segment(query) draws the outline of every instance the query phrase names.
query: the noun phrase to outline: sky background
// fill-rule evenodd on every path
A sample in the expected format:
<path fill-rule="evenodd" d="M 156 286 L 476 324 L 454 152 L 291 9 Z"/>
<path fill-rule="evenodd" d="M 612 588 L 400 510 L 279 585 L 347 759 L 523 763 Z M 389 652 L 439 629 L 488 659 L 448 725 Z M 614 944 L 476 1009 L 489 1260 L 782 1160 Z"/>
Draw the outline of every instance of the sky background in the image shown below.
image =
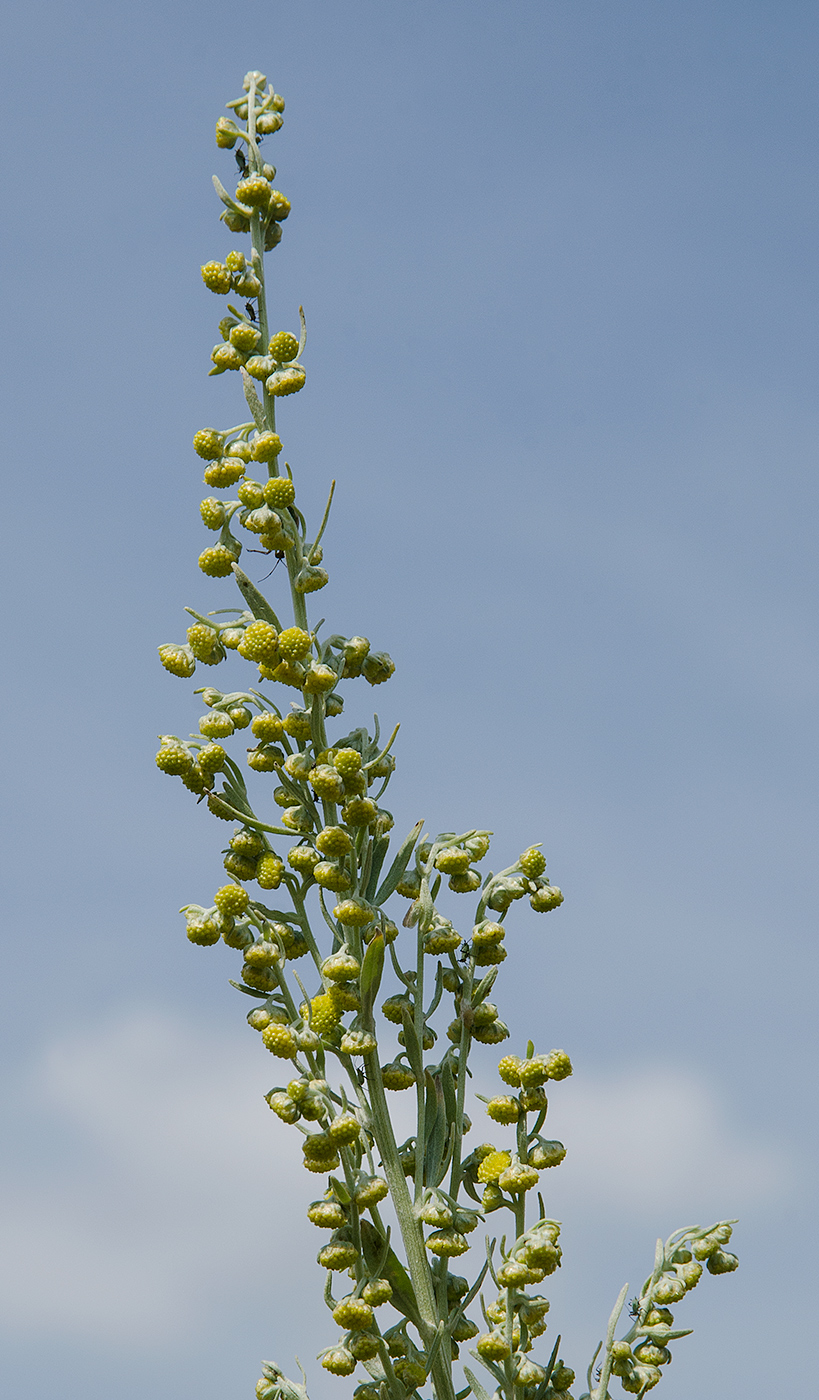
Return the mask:
<path fill-rule="evenodd" d="M 316 519 L 332 476 L 339 482 L 324 555 L 332 583 L 320 600 L 332 631 L 364 633 L 397 660 L 395 680 L 377 692 L 350 686 L 347 714 L 363 723 L 375 699 L 384 725 L 402 722 L 391 801 L 398 829 L 492 827 L 494 869 L 541 840 L 566 905 L 546 919 L 515 909 L 497 997 L 519 1051 L 528 1039 L 569 1050 L 576 1074 L 553 1092 L 550 1125 L 570 1151 L 550 1182 L 549 1211 L 563 1220 L 564 1266 L 553 1282 L 549 1338 L 563 1332 L 565 1358 L 583 1371 L 623 1281 L 641 1285 L 659 1232 L 737 1214 L 738 1274 L 704 1281 L 678 1314 L 696 1335 L 679 1343 L 661 1393 L 669 1400 L 724 1400 L 804 1389 L 804 1343 L 816 1321 L 816 798 L 817 214 L 819 11 L 807 2 L 488 0 L 93 4 L 30 0 L 3 18 L 3 276 L 5 761 L 0 1198 L 0 1390 L 14 1398 L 59 1393 L 64 1400 L 222 1400 L 252 1396 L 261 1356 L 308 1368 L 312 1400 L 349 1393 L 312 1359 L 337 1333 L 320 1300 L 319 1238 L 302 1213 L 317 1184 L 297 1166 L 295 1140 L 261 1103 L 272 1073 L 229 985 L 236 955 L 187 943 L 178 907 L 212 899 L 225 831 L 154 768 L 155 734 L 195 730 L 200 703 L 156 662 L 156 644 L 184 637 L 184 607 L 229 607 L 230 588 L 199 573 L 201 474 L 189 442 L 196 428 L 244 418 L 236 377 L 206 378 L 220 304 L 200 284 L 199 264 L 230 249 L 209 176 L 233 174 L 232 157 L 213 146 L 213 124 L 251 66 L 263 69 L 288 102 L 284 130 L 267 143 L 294 209 L 269 268 L 274 330 L 308 316 L 307 388 L 280 415 L 307 516 Z M 477 1066 L 489 1085 L 496 1057 L 487 1049 Z"/>

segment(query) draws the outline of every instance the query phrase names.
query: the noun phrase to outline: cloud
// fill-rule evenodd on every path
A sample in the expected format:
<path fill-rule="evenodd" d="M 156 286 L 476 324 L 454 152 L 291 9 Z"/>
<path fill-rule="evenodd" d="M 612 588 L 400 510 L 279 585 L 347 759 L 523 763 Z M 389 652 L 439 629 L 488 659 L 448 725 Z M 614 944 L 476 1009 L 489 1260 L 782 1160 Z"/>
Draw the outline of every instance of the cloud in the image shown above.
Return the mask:
<path fill-rule="evenodd" d="M 294 1192 L 298 1161 L 260 1097 L 273 1083 L 272 1064 L 255 1039 L 214 1035 L 209 1029 L 150 1011 L 136 1011 L 124 1019 L 52 1042 L 27 1075 L 16 1107 L 20 1130 L 9 1141 L 28 1137 L 26 1168 L 7 1148 L 0 1213 L 0 1320 L 16 1328 L 37 1327 L 87 1339 L 164 1341 L 201 1325 L 248 1265 L 247 1203 L 258 1183 L 280 1180 L 285 1191 Z M 264 1226 L 274 1245 L 285 1242 L 289 1219 L 269 1211 Z"/>
<path fill-rule="evenodd" d="M 7 1141 L 0 1220 L 0 1324 L 92 1341 L 139 1342 L 142 1347 L 185 1341 L 212 1322 L 228 1294 L 240 1292 L 260 1233 L 248 1232 L 248 1221 L 261 1224 L 266 1251 L 292 1259 L 291 1295 L 316 1284 L 312 1247 L 305 1249 L 304 1205 L 319 1179 L 304 1177 L 293 1134 L 273 1119 L 260 1098 L 283 1069 L 262 1053 L 257 1037 L 212 1032 L 211 1027 L 148 1010 L 135 1010 L 127 1017 L 52 1041 L 6 1098 Z M 673 1068 L 574 1079 L 553 1087 L 548 1129 L 570 1148 L 566 1163 L 547 1178 L 550 1195 L 565 1219 L 613 1210 L 641 1217 L 673 1211 L 675 1224 L 776 1200 L 794 1180 L 794 1166 L 787 1152 L 729 1124 L 710 1085 Z M 475 1141 L 486 1134 L 476 1114 Z"/>
<path fill-rule="evenodd" d="M 561 1171 L 560 1193 L 570 1208 L 579 1203 L 599 1211 L 611 1209 L 639 1217 L 690 1214 L 703 1216 L 734 1213 L 781 1199 L 792 1187 L 797 1176 L 795 1160 L 785 1148 L 734 1124 L 714 1088 L 694 1075 L 669 1065 L 644 1071 L 628 1069 L 594 1077 L 586 1076 L 553 1087 L 548 1128 L 567 1145 L 568 1153 Z"/>

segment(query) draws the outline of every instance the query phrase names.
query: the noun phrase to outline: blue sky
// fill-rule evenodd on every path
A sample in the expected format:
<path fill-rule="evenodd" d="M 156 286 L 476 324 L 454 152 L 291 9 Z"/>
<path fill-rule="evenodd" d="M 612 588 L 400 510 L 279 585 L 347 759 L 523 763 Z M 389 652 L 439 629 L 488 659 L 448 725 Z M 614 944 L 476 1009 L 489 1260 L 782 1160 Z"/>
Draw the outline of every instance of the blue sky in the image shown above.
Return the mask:
<path fill-rule="evenodd" d="M 249 66 L 261 66 L 288 101 L 274 161 L 294 209 L 271 267 L 276 324 L 292 328 L 303 301 L 309 322 L 308 389 L 284 407 L 283 432 L 309 513 L 321 509 L 330 477 L 339 482 L 326 550 L 328 623 L 390 650 L 399 669 L 376 699 L 384 724 L 402 723 L 392 795 L 397 827 L 494 828 L 497 864 L 540 839 L 567 903 L 546 920 L 518 916 L 498 998 L 516 1037 L 566 1047 L 576 1065 L 551 1111 L 570 1152 L 553 1188 L 567 1255 L 552 1301 L 569 1359 L 584 1367 L 622 1282 L 643 1280 L 658 1232 L 737 1213 L 740 1272 L 698 1290 L 662 1393 L 670 1400 L 720 1400 L 803 1385 L 801 1346 L 779 1346 L 815 1318 L 815 997 L 817 341 L 817 10 L 806 3 L 485 3 L 379 3 L 62 5 L 36 0 L 6 17 L 3 65 L 6 213 L 2 224 L 7 738 L 4 831 L 3 1119 L 10 1128 L 0 1154 L 0 1376 L 5 1394 L 87 1400 L 251 1395 L 261 1356 L 308 1365 L 313 1400 L 342 1392 L 312 1358 L 329 1341 L 303 1206 L 313 1190 L 260 1100 L 270 1076 L 228 985 L 229 954 L 190 947 L 175 910 L 218 882 L 221 833 L 153 768 L 156 733 L 195 729 L 199 702 L 157 665 L 155 645 L 182 636 L 184 607 L 229 606 L 228 591 L 198 573 L 200 476 L 189 443 L 197 426 L 241 418 L 234 377 L 206 378 L 218 306 L 199 282 L 198 264 L 229 251 L 209 177 L 231 163 L 213 144 L 213 124 Z"/>

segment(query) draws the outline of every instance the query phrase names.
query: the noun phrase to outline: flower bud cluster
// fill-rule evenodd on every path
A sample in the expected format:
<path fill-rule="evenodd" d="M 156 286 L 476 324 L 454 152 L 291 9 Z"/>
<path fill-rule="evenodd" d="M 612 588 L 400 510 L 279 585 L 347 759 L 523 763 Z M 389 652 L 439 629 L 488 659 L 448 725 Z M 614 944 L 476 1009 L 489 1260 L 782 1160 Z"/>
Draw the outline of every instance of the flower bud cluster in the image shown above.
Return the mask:
<path fill-rule="evenodd" d="M 209 373 L 238 372 L 251 420 L 226 429 L 200 428 L 192 439 L 208 491 L 198 509 L 209 540 L 198 560 L 201 572 L 239 588 L 241 607 L 192 616 L 185 640 L 158 648 L 164 669 L 184 679 L 237 655 L 257 669 L 252 688 L 227 692 L 205 685 L 196 734 L 161 736 L 156 763 L 231 827 L 221 854 L 224 874 L 209 906 L 184 906 L 187 938 L 203 947 L 222 943 L 242 956 L 235 987 L 253 1003 L 246 1020 L 281 1071 L 265 1099 L 276 1119 L 294 1129 L 305 1170 L 328 1180 L 325 1194 L 308 1207 L 308 1221 L 329 1233 L 316 1258 L 326 1275 L 325 1300 L 342 1335 L 319 1355 L 324 1370 L 347 1378 L 363 1365 L 369 1378 L 354 1390 L 355 1400 L 407 1400 L 429 1381 L 438 1400 L 457 1400 L 451 1365 L 462 1342 L 475 1339 L 474 1353 L 492 1374 L 500 1400 L 566 1400 L 575 1374 L 554 1352 L 548 1364 L 529 1355 L 546 1326 L 549 1300 L 531 1291 L 561 1266 L 560 1226 L 540 1209 L 532 1225 L 532 1199 L 542 1174 L 565 1158 L 563 1143 L 543 1137 L 548 1085 L 573 1073 L 566 1052 L 505 1054 L 498 1065 L 504 1090 L 485 1101 L 488 1117 L 513 1133 L 508 1148 L 485 1142 L 464 1156 L 469 1056 L 474 1045 L 500 1045 L 510 1033 L 489 995 L 506 956 L 506 913 L 525 897 L 536 912 L 550 912 L 563 902 L 538 845 L 530 846 L 504 871 L 482 873 L 492 833 L 477 829 L 422 837 L 422 824 L 391 849 L 393 817 L 380 803 L 395 770 L 391 739 L 382 744 L 378 725 L 336 733 L 344 682 L 362 677 L 373 687 L 390 680 L 395 664 L 361 635 L 329 634 L 309 621 L 310 596 L 328 586 L 322 543 L 336 484 L 317 530 L 309 531 L 277 422 L 280 403 L 306 385 L 304 316 L 299 335 L 269 325 L 264 255 L 278 244 L 291 207 L 259 147 L 282 125 L 283 101 L 256 70 L 216 126 L 216 147 L 234 153 L 239 176 L 231 192 L 215 178 L 224 224 L 251 242 L 201 266 L 203 282 L 216 295 L 236 294 L 245 308 L 227 303 Z M 653 1387 L 669 1359 L 673 1319 L 667 1308 L 697 1284 L 702 1272 L 731 1272 L 730 1224 L 674 1236 L 637 1303 L 633 1330 L 607 1353 L 601 1400 L 612 1372 L 635 1394 Z M 450 1270 L 452 1261 L 468 1254 L 484 1215 L 506 1208 L 515 1223 L 472 1284 Z M 307 1400 L 306 1390 L 267 1362 L 256 1388 L 258 1400 Z M 415 1089 L 416 1130 L 397 1146 L 386 1094 Z M 274 557 L 275 608 L 238 564 L 244 549 Z M 488 1268 L 498 1296 L 484 1307 L 485 1334 L 465 1315 Z M 438 900 L 474 894 L 474 914 L 461 934 Z M 270 782 L 273 800 L 258 815 L 248 792 L 247 769 Z M 409 901 L 401 933 L 385 907 L 394 893 Z M 378 1210 L 387 1195 L 399 1230 L 391 1235 Z M 445 1024 L 445 1005 L 451 1005 L 441 1059 L 428 1060 Z M 387 1305 L 399 1318 L 382 1330 L 377 1310 Z M 276 704 L 277 684 L 296 693 L 289 706 Z M 396 981 L 380 990 L 385 971 Z"/>

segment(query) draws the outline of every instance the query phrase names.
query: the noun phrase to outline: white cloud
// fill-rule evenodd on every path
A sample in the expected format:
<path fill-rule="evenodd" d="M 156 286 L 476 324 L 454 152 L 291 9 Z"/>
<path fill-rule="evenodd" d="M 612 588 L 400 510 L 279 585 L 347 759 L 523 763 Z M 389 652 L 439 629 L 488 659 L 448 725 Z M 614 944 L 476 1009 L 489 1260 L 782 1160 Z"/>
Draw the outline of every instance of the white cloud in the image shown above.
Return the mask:
<path fill-rule="evenodd" d="M 548 1128 L 568 1146 L 567 1158 L 561 1169 L 560 1193 L 569 1206 L 580 1200 L 586 1207 L 662 1217 L 670 1211 L 684 1224 L 683 1214 L 725 1215 L 780 1199 L 793 1185 L 796 1173 L 792 1156 L 783 1148 L 732 1124 L 713 1087 L 699 1078 L 671 1066 L 642 1071 L 628 1070 L 594 1078 L 585 1075 L 553 1087 Z"/>
<path fill-rule="evenodd" d="M 319 1179 L 304 1177 L 294 1138 L 266 1109 L 261 1096 L 282 1071 L 250 1033 L 230 1036 L 150 1011 L 136 1011 L 123 1019 L 51 1042 L 7 1106 L 6 1119 L 20 1122 L 8 1140 L 0 1212 L 0 1322 L 16 1329 L 35 1329 L 79 1338 L 153 1345 L 185 1340 L 209 1324 L 227 1290 L 241 1288 L 255 1244 L 246 1227 L 262 1204 L 265 1245 L 293 1261 L 292 1295 L 316 1285 L 313 1245 L 302 1209 Z M 549 1192 L 565 1218 L 604 1210 L 658 1216 L 673 1210 L 673 1225 L 777 1199 L 794 1178 L 788 1154 L 728 1125 L 710 1086 L 673 1069 L 570 1080 L 553 1088 L 548 1129 L 570 1148 L 566 1163 L 547 1177 Z M 475 1140 L 487 1136 L 476 1117 Z"/>

